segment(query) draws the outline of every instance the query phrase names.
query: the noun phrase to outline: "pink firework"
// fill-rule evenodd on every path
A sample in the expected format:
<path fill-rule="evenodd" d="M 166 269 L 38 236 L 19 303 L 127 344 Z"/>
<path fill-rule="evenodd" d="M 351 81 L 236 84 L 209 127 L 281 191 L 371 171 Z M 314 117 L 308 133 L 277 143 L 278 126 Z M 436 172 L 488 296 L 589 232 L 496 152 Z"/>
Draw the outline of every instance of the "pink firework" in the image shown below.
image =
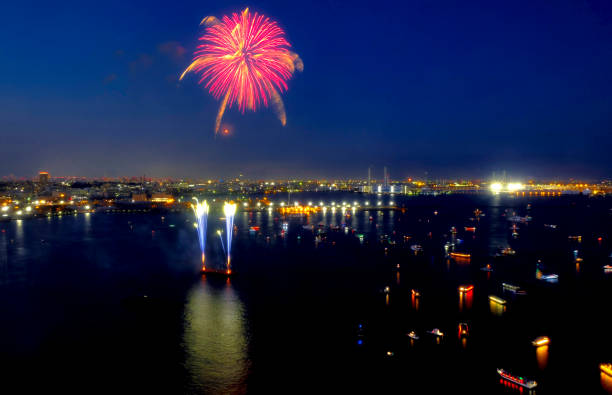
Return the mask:
<path fill-rule="evenodd" d="M 223 97 L 215 125 L 215 133 L 217 133 L 226 107 L 236 104 L 242 113 L 247 109 L 255 111 L 258 107 L 272 105 L 282 124 L 287 124 L 284 106 L 279 94 L 287 90 L 287 82 L 296 70 L 303 71 L 303 64 L 299 56 L 289 50 L 290 45 L 286 39 L 284 31 L 273 21 L 263 15 L 257 13 L 251 14 L 247 8 L 240 14 L 233 13 L 231 17 L 225 16 L 220 20 L 214 17 L 205 17 L 202 22 L 206 27 L 205 34 L 199 39 L 204 42 L 198 46 L 192 62 L 180 77 L 182 79 L 188 72 L 193 71 L 199 74 L 201 82 L 217 100 Z"/>

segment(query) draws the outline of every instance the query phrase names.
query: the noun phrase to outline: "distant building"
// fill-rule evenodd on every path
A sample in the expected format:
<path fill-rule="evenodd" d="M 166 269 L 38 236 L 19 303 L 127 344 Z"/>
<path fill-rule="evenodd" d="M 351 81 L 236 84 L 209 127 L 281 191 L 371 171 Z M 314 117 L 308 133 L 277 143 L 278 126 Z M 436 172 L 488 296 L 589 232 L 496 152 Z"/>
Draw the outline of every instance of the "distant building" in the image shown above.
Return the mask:
<path fill-rule="evenodd" d="M 50 175 L 48 172 L 42 171 L 40 172 L 39 173 L 39 178 L 38 180 L 40 184 L 46 184 L 48 183 L 50 179 Z"/>
<path fill-rule="evenodd" d="M 134 193 L 136 194 L 132 194 L 132 201 L 135 202 L 145 202 L 149 200 L 146 193 L 142 193 L 138 194 Z"/>
<path fill-rule="evenodd" d="M 174 200 L 173 196 L 168 194 L 160 193 L 153 193 L 152 196 L 151 201 L 154 202 L 172 203 Z"/>

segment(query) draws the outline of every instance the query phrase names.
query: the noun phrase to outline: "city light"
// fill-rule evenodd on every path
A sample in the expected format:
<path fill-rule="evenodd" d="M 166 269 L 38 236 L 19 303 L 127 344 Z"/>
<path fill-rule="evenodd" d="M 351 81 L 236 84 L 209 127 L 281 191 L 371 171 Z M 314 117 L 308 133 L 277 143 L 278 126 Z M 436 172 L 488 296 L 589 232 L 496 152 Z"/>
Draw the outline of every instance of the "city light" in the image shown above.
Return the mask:
<path fill-rule="evenodd" d="M 497 182 L 490 184 L 490 188 L 493 193 L 498 193 L 501 191 L 503 187 L 501 183 Z"/>
<path fill-rule="evenodd" d="M 520 183 L 510 183 L 508 184 L 507 185 L 507 189 L 509 192 L 513 192 L 518 191 L 524 189 L 524 186 Z"/>

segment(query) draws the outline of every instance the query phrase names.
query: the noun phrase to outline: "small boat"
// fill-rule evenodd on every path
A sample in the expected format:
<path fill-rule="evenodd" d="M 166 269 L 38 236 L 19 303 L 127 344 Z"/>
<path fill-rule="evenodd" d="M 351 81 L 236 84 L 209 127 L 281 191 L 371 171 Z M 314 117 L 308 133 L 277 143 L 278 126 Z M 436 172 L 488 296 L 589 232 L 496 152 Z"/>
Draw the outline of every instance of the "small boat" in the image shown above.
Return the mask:
<path fill-rule="evenodd" d="M 453 226 L 452 226 L 450 230 L 450 231 L 452 234 L 456 234 L 457 232 L 456 228 Z"/>
<path fill-rule="evenodd" d="M 609 265 L 604 265 L 603 267 L 604 273 L 612 273 L 612 265 L 607 264 Z"/>
<path fill-rule="evenodd" d="M 474 232 L 476 231 L 476 227 L 464 227 L 465 231 Z"/>
<path fill-rule="evenodd" d="M 470 284 L 468 285 L 460 285 L 458 289 L 460 293 L 466 293 L 472 291 L 474 288 L 474 286 Z"/>
<path fill-rule="evenodd" d="M 414 340 L 418 340 L 419 338 L 419 337 L 416 333 L 415 331 L 412 331 L 408 333 L 407 336 Z"/>
<path fill-rule="evenodd" d="M 550 274 L 546 275 L 542 275 L 540 279 L 544 281 L 551 282 L 557 282 L 559 276 L 556 274 Z"/>
<path fill-rule="evenodd" d="M 459 337 L 464 337 L 468 336 L 469 332 L 468 324 L 464 322 L 460 322 L 462 323 L 459 323 L 458 330 Z"/>
<path fill-rule="evenodd" d="M 492 266 L 490 265 L 492 264 L 488 264 L 480 268 L 481 271 L 490 272 L 494 271 L 493 270 Z"/>
<path fill-rule="evenodd" d="M 502 286 L 503 290 L 514 294 L 517 295 L 525 295 L 528 293 L 527 292 L 523 290 L 518 286 L 506 283 L 502 283 Z"/>
<path fill-rule="evenodd" d="M 494 295 L 490 295 L 489 298 L 489 300 L 498 304 L 504 305 L 507 303 L 506 300 L 505 300 Z"/>
<path fill-rule="evenodd" d="M 516 251 L 509 247 L 507 247 L 501 250 L 501 254 L 504 255 L 508 256 L 511 255 L 515 255 L 516 253 Z"/>
<path fill-rule="evenodd" d="M 420 297 L 420 292 L 418 290 L 414 289 L 412 289 L 411 293 L 416 297 Z"/>
<path fill-rule="evenodd" d="M 435 328 L 430 331 L 426 332 L 433 335 L 435 336 L 442 337 L 445 335 L 437 328 Z"/>
<path fill-rule="evenodd" d="M 508 221 L 515 222 L 526 223 L 532 220 L 532 217 L 528 216 L 520 217 L 522 216 L 516 216 L 516 215 L 508 218 L 507 217 Z"/>
<path fill-rule="evenodd" d="M 449 255 L 451 257 L 458 260 L 470 260 L 471 256 L 470 254 L 466 253 L 451 252 Z"/>
<path fill-rule="evenodd" d="M 573 240 L 577 240 L 575 241 L 581 242 L 582 238 L 582 236 L 580 235 L 572 235 L 568 236 L 568 239 Z"/>
<path fill-rule="evenodd" d="M 536 387 L 537 383 L 532 380 L 528 380 L 520 376 L 515 376 L 511 374 L 503 369 L 498 368 L 497 371 L 500 376 L 505 380 L 509 381 L 520 386 L 528 389 L 532 389 Z"/>
<path fill-rule="evenodd" d="M 553 224 L 544 224 L 544 226 L 548 228 L 555 229 L 557 228 L 557 225 Z"/>
<path fill-rule="evenodd" d="M 252 232 L 256 232 L 260 230 L 260 227 L 258 226 L 251 226 L 250 228 L 249 226 L 249 231 Z"/>
<path fill-rule="evenodd" d="M 422 252 L 423 250 L 422 246 L 417 244 L 411 245 L 411 251 L 412 249 L 415 253 L 418 252 Z"/>
<path fill-rule="evenodd" d="M 532 345 L 536 347 L 542 346 L 550 344 L 550 339 L 546 336 L 541 336 L 539 337 L 538 337 L 532 341 Z"/>
<path fill-rule="evenodd" d="M 611 377 L 612 377 L 612 363 L 602 363 L 601 365 L 600 363 L 600 368 L 601 372 Z"/>

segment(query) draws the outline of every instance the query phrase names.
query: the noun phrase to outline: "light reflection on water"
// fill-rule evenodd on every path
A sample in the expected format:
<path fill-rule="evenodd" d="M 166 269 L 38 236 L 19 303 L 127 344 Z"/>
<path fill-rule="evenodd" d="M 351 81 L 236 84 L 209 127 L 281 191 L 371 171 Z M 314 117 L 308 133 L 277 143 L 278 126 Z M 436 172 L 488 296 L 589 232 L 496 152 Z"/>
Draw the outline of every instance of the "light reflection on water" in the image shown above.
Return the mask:
<path fill-rule="evenodd" d="M 228 279 L 225 284 L 210 283 L 204 276 L 201 282 L 193 288 L 188 296 L 185 312 L 185 324 L 184 345 L 186 353 L 186 367 L 189 371 L 192 378 L 191 383 L 198 390 L 204 390 L 215 393 L 246 393 L 246 381 L 250 364 L 247 353 L 248 343 L 246 333 L 244 309 L 243 305 Z"/>
<path fill-rule="evenodd" d="M 549 349 L 549 345 L 544 345 L 542 346 L 538 346 L 536 349 L 536 357 L 539 369 L 544 370 L 548 364 Z"/>
<path fill-rule="evenodd" d="M 600 379 L 602 388 L 607 392 L 607 393 L 612 394 L 612 377 L 603 372 L 600 372 Z"/>

